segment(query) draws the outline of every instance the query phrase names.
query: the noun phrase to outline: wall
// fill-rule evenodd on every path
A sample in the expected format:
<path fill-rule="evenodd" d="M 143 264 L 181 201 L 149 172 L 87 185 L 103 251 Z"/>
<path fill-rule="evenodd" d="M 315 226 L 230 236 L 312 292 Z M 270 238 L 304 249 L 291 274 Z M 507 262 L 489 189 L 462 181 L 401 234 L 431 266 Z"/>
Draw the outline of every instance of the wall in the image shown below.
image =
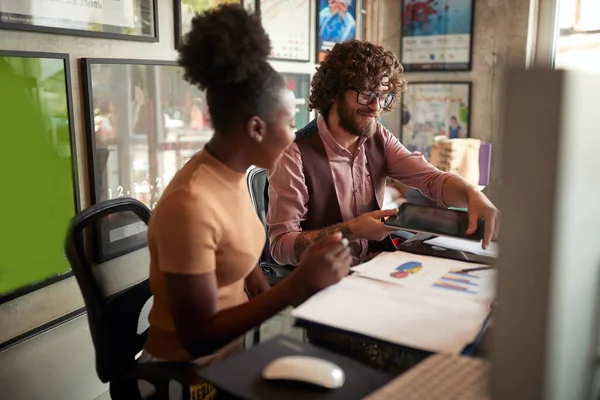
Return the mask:
<path fill-rule="evenodd" d="M 472 72 L 454 72 L 406 73 L 409 82 L 424 81 L 472 81 L 472 94 L 471 133 L 472 137 L 493 142 L 492 180 L 498 179 L 500 152 L 500 127 L 502 119 L 500 114 L 502 93 L 500 85 L 504 71 L 511 65 L 525 66 L 527 44 L 530 0 L 474 0 L 475 8 Z M 381 0 L 381 6 L 369 9 L 370 13 L 379 15 L 369 15 L 367 19 L 368 38 L 399 54 L 401 41 L 401 18 L 402 0 Z M 400 134 L 400 115 L 398 110 L 384 115 L 383 122 L 391 131 Z"/>
<path fill-rule="evenodd" d="M 79 59 L 83 57 L 106 58 L 132 58 L 166 60 L 175 60 L 173 13 L 172 2 L 168 0 L 161 0 L 158 5 L 160 43 L 147 43 L 40 33 L 0 30 L 0 48 L 7 50 L 37 51 L 63 53 L 68 53 L 70 57 L 74 123 L 76 139 L 78 169 L 79 173 L 79 187 L 82 198 L 82 206 L 88 205 L 87 172 L 87 160 L 85 154 L 85 131 L 83 113 L 81 74 Z M 0 343 L 13 336 L 84 306 L 75 280 L 71 278 L 40 290 L 21 297 L 13 301 L 0 305 L 0 319 L 3 323 L 0 332 Z"/>
<path fill-rule="evenodd" d="M 84 314 L 29 340 L 20 343 L 0 353 L 0 398 L 9 400 L 28 399 L 66 399 L 81 400 L 94 399 L 108 390 L 108 385 L 103 384 L 96 376 L 94 366 L 94 352 L 92 344 L 86 315 Z"/>

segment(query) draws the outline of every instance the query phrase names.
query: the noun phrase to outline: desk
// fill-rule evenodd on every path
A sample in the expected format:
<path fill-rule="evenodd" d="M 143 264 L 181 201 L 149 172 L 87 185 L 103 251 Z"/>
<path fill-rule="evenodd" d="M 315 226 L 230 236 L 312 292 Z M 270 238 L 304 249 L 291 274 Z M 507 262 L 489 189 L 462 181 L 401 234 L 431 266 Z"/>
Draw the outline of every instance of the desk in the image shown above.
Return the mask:
<path fill-rule="evenodd" d="M 380 374 L 382 373 L 361 363 L 352 361 L 340 354 L 332 354 L 331 350 L 360 359 L 363 354 L 358 354 L 353 346 L 356 342 L 351 341 L 344 343 L 345 339 L 338 341 L 315 340 L 314 343 L 329 350 L 286 339 L 279 340 L 288 340 L 288 345 L 266 343 L 200 372 L 200 376 L 224 390 L 244 399 L 263 398 L 293 398 L 297 394 L 301 394 L 300 398 L 320 398 L 333 398 L 344 391 L 310 392 L 301 388 L 277 385 L 263 381 L 260 377 L 261 370 L 273 359 L 284 355 L 295 354 L 307 354 L 306 351 L 318 352 L 317 357 L 328 359 L 338 364 L 347 363 L 352 363 L 366 372 Z M 359 288 L 365 289 L 367 293 L 376 294 L 379 301 L 384 301 L 389 294 L 395 303 L 403 300 L 393 295 L 397 286 L 388 286 L 384 287 L 375 283 L 380 281 L 357 277 L 362 283 L 358 286 L 345 286 L 345 300 L 336 301 L 330 296 L 339 296 L 341 292 L 323 292 L 324 298 L 319 299 L 313 304 L 310 312 L 298 313 L 301 317 L 309 319 L 319 311 L 326 310 L 315 319 L 318 323 L 297 320 L 297 325 L 312 329 L 316 328 L 328 334 L 338 334 L 376 344 L 400 357 L 400 369 L 392 370 L 385 368 L 388 377 L 397 376 L 427 357 L 432 353 L 413 349 L 383 341 L 388 340 L 393 342 L 395 336 L 390 336 L 390 332 L 396 334 L 394 330 L 386 330 L 387 335 L 378 335 L 374 330 L 369 331 L 369 327 L 376 328 L 380 325 L 361 324 L 368 320 L 373 323 L 379 320 L 380 314 L 372 314 L 372 302 L 363 300 L 355 295 Z M 453 336 L 459 339 L 458 343 L 445 339 L 443 330 L 434 329 L 427 332 L 431 344 L 431 338 L 448 342 L 452 352 L 458 354 L 467 342 L 475 336 L 486 312 L 479 307 L 471 320 L 468 329 L 459 332 L 464 336 Z M 336 325 L 333 321 L 335 312 L 340 309 L 340 304 L 346 308 L 341 307 L 349 316 L 360 315 L 360 319 L 355 318 L 347 325 L 340 323 Z M 407 339 L 407 343 L 417 344 L 416 338 L 421 340 L 422 332 L 417 324 L 413 330 L 417 328 L 417 336 Z M 436 264 L 430 264 L 425 268 L 432 268 L 434 275 L 438 273 L 438 268 L 447 271 L 447 266 L 439 266 L 439 258 Z M 362 331 L 363 335 L 332 328 L 328 324 Z M 474 346 L 470 346 L 468 354 L 476 353 L 478 348 L 478 339 Z M 440 312 L 429 318 L 445 323 L 447 318 L 435 319 L 440 317 Z M 351 396 L 339 398 L 361 398 L 353 387 Z M 442 351 L 443 346 L 422 347 L 431 350 Z M 370 334 L 385 340 L 375 340 L 365 336 Z M 402 325 L 403 319 L 397 319 L 394 323 Z M 354 309 L 360 310 L 360 314 L 352 313 Z M 348 283 L 357 281 L 350 277 Z M 239 374 L 235 371 L 245 371 Z M 393 327 L 388 323 L 387 328 Z M 336 346 L 341 342 L 342 346 Z M 373 318 L 364 318 L 369 316 Z"/>

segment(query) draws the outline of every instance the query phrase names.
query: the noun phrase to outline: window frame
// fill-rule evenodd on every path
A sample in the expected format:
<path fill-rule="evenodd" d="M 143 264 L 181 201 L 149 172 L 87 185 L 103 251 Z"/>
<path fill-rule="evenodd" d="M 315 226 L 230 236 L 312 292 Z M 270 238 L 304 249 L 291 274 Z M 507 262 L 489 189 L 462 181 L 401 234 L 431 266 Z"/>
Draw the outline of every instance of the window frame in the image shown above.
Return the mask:
<path fill-rule="evenodd" d="M 558 24 L 559 0 L 531 0 L 530 7 L 530 15 L 527 50 L 527 68 L 547 68 L 554 69 L 555 61 L 557 38 L 558 40 Z"/>

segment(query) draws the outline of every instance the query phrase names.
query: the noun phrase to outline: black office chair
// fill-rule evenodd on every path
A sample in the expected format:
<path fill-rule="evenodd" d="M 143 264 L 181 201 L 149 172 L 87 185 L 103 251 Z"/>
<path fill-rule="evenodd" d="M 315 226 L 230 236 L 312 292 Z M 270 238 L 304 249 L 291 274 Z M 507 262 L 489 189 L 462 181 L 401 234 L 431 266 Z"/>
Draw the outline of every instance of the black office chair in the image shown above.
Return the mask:
<path fill-rule="evenodd" d="M 266 221 L 266 217 L 268 210 L 268 183 L 266 170 L 262 168 L 253 168 L 247 175 L 248 185 L 251 199 L 258 216 L 268 234 L 268 227 Z M 280 265 L 274 261 L 270 254 L 270 243 L 267 235 L 267 240 L 260 257 L 259 263 L 272 285 L 283 279 L 290 275 L 294 267 L 289 265 Z"/>
<path fill-rule="evenodd" d="M 90 260 L 84 246 L 84 233 L 88 227 L 92 232 L 96 222 L 107 216 L 125 212 L 134 214 L 147 225 L 152 212 L 142 203 L 132 198 L 122 197 L 94 205 L 77 214 L 71 221 L 65 244 L 65 252 L 81 290 L 85 302 L 91 334 L 95 349 L 96 371 L 101 381 L 110 383 L 110 395 L 113 400 L 131 399 L 141 399 L 136 380 L 141 379 L 148 381 L 155 386 L 156 392 L 150 399 L 159 399 L 168 398 L 168 380 L 173 379 L 187 386 L 194 373 L 193 364 L 157 362 L 137 364 L 136 357 L 142 350 L 147 334 L 148 323 L 147 318 L 152 299 L 147 274 L 139 282 L 116 293 L 107 293 L 105 272 L 110 269 L 108 263 L 94 265 Z M 142 268 L 148 268 L 147 259 L 142 261 Z M 132 268 L 136 265 L 127 265 Z"/>

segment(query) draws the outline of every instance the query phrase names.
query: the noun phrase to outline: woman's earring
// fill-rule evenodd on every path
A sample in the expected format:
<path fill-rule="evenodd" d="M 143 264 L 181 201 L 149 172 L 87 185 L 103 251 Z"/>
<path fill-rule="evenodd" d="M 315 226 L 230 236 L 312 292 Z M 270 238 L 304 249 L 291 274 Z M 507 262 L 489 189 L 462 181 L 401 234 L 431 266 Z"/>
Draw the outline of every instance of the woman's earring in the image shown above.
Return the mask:
<path fill-rule="evenodd" d="M 260 143 L 262 140 L 262 136 L 258 134 L 254 134 L 254 140 Z"/>

